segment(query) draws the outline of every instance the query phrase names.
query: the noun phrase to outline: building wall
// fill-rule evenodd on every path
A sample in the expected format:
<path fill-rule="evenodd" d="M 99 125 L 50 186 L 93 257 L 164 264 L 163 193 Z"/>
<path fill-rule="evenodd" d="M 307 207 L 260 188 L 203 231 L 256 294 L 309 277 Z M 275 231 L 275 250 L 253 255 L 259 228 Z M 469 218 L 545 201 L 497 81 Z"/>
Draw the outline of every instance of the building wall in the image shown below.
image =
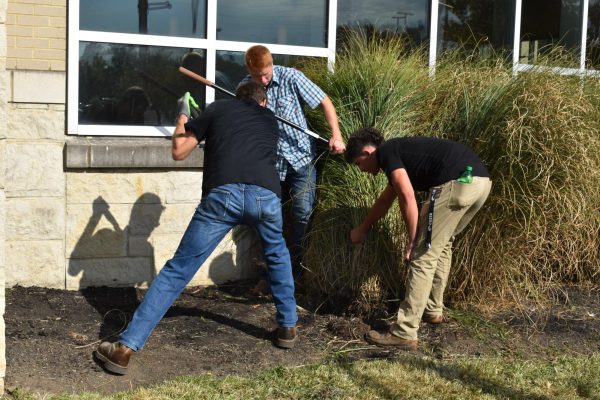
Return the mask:
<path fill-rule="evenodd" d="M 6 285 L 36 286 L 74 290 L 87 286 L 145 286 L 173 254 L 199 200 L 202 175 L 199 165 L 202 159 L 198 154 L 189 163 L 177 164 L 170 159 L 170 142 L 160 138 L 148 139 L 130 152 L 132 138 L 110 139 L 96 138 L 74 137 L 65 135 L 66 103 L 66 0 L 8 0 L 6 18 L 6 50 L 7 81 L 1 88 L 12 88 L 3 95 L 6 110 L 4 119 L 6 136 L 0 139 L 0 149 L 5 153 L 4 162 L 5 179 L 0 199 L 6 213 L 4 244 Z M 192 285 L 208 284 L 253 277 L 255 272 L 252 261 L 258 248 L 254 231 L 241 228 L 233 231 L 193 280 Z M 135 151 L 138 157 L 130 157 Z"/>
<path fill-rule="evenodd" d="M 6 30 L 6 26 L 7 4 L 6 0 L 0 0 L 0 394 L 4 392 L 4 381 L 6 369 L 5 348 L 5 327 L 4 323 L 5 297 L 5 227 L 5 210 L 6 206 L 5 197 L 5 166 L 4 162 L 5 158 L 7 115 L 7 90 L 9 81 L 6 71 L 6 53 L 7 49 Z"/>

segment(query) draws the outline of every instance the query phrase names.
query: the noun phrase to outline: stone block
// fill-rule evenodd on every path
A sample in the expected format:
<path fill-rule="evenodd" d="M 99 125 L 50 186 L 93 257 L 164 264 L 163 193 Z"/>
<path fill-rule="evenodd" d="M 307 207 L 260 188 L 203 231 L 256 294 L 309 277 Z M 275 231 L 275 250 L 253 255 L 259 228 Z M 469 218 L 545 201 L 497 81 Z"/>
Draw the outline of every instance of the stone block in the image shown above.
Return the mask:
<path fill-rule="evenodd" d="M 164 204 L 164 182 L 166 175 L 162 173 L 150 173 L 130 172 L 126 170 L 104 172 L 70 172 L 66 173 L 67 187 L 67 204 L 91 204 L 96 197 L 101 196 L 109 205 L 122 204 L 133 204 L 138 201 Z"/>
<path fill-rule="evenodd" d="M 84 287 L 95 286 L 127 287 L 132 286 L 141 287 L 145 287 L 151 282 L 155 275 L 155 270 L 150 257 L 126 257 L 122 258 L 117 257 L 113 258 L 75 259 L 68 259 L 69 268 L 66 277 L 66 288 L 69 290 L 76 290 Z"/>
<path fill-rule="evenodd" d="M 182 204 L 168 204 L 163 211 L 159 226 L 155 229 L 157 233 L 183 233 L 187 227 L 195 211 L 197 204 L 195 203 L 184 203 Z"/>
<path fill-rule="evenodd" d="M 40 241 L 6 241 L 6 285 L 9 287 L 17 285 L 26 286 L 35 286 L 64 289 L 65 285 L 65 259 L 63 254 L 64 250 L 64 242 L 53 240 L 44 240 Z"/>
<path fill-rule="evenodd" d="M 65 207 L 64 198 L 49 198 L 38 197 L 34 198 L 11 198 L 6 201 L 6 240 L 59 240 L 64 238 Z"/>
<path fill-rule="evenodd" d="M 66 97 L 66 73 L 53 71 L 13 71 L 13 91 L 12 102 L 23 103 L 60 103 L 64 104 Z M 34 68 L 37 69 L 49 69 L 47 68 Z M 44 60 L 47 64 L 49 62 Z"/>
<path fill-rule="evenodd" d="M 91 199 L 88 205 L 67 205 L 66 217 L 65 256 L 69 258 L 125 257 L 127 253 L 127 241 L 125 232 L 128 224 L 131 205 L 121 204 L 109 205 L 109 212 L 102 213 L 94 212 Z M 118 229 L 113 223 L 117 223 Z"/>
<path fill-rule="evenodd" d="M 203 175 L 202 171 L 170 171 L 168 175 L 166 191 L 166 200 L 167 204 L 174 203 L 189 203 L 198 204 L 201 198 L 202 194 L 201 190 L 202 186 L 202 179 Z"/>
<path fill-rule="evenodd" d="M 19 142 L 15 143 L 9 142 L 6 146 L 6 197 L 64 197 L 65 191 L 65 178 L 63 170 L 62 143 L 25 143 Z"/>

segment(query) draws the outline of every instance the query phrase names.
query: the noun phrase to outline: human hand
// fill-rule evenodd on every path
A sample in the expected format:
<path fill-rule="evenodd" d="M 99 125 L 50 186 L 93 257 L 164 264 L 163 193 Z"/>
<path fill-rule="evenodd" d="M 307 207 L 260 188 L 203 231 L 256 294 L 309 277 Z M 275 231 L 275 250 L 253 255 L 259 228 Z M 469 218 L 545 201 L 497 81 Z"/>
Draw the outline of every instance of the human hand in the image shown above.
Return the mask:
<path fill-rule="evenodd" d="M 345 144 L 342 139 L 333 137 L 329 140 L 329 149 L 330 153 L 335 154 L 341 154 L 345 151 L 346 147 Z"/>
<path fill-rule="evenodd" d="M 98 196 L 93 202 L 92 209 L 93 207 L 93 214 L 101 215 L 107 213 L 109 209 L 109 207 L 108 203 L 104 200 L 102 196 Z"/>
<path fill-rule="evenodd" d="M 350 235 L 350 239 L 353 245 L 357 245 L 363 243 L 366 237 L 366 232 L 363 232 L 361 228 L 356 228 L 351 230 Z"/>
<path fill-rule="evenodd" d="M 196 117 L 200 115 L 200 109 L 198 105 L 193 98 L 189 92 L 186 92 L 182 97 L 178 99 L 177 104 L 177 110 L 178 115 L 185 115 L 188 119 Z"/>

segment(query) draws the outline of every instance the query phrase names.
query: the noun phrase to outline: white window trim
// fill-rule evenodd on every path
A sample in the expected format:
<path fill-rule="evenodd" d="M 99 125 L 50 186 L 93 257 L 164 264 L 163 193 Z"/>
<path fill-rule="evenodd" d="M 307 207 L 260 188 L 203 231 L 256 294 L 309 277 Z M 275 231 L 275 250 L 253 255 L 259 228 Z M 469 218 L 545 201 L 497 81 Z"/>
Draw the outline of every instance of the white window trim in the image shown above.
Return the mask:
<path fill-rule="evenodd" d="M 79 43 L 83 41 L 160 46 L 203 49 L 206 53 L 207 67 L 206 78 L 214 82 L 216 74 L 216 51 L 229 51 L 244 52 L 251 46 L 257 44 L 266 45 L 273 54 L 279 54 L 326 58 L 331 69 L 335 60 L 336 21 L 337 17 L 337 0 L 329 0 L 327 20 L 328 40 L 327 47 L 315 47 L 217 40 L 216 33 L 217 0 L 207 0 L 207 39 L 201 39 L 150 35 L 116 33 L 95 31 L 79 30 L 79 0 L 69 0 L 68 57 L 67 99 L 70 106 L 67 111 L 67 131 L 68 135 L 139 136 L 171 136 L 174 126 L 128 126 L 106 125 L 80 125 L 78 121 L 79 83 Z M 207 90 L 205 100 L 208 104 L 215 100 L 214 90 Z"/>

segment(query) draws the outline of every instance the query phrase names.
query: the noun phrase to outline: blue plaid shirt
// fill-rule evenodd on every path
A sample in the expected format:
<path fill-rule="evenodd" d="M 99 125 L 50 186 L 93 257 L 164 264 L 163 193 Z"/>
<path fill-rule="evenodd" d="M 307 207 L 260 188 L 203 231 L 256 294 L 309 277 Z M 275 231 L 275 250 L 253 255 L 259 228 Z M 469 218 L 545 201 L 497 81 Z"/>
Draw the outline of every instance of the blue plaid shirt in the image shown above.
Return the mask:
<path fill-rule="evenodd" d="M 277 115 L 305 128 L 308 126 L 302 107 L 307 106 L 314 110 L 326 96 L 324 92 L 301 72 L 293 68 L 273 65 L 273 78 L 267 87 L 267 94 L 268 98 L 267 107 Z M 280 131 L 277 154 L 277 168 L 281 182 L 285 179 L 289 165 L 296 171 L 312 162 L 316 154 L 316 146 L 314 138 L 301 131 L 281 122 L 278 122 Z M 242 83 L 252 79 L 249 75 L 243 79 Z"/>

